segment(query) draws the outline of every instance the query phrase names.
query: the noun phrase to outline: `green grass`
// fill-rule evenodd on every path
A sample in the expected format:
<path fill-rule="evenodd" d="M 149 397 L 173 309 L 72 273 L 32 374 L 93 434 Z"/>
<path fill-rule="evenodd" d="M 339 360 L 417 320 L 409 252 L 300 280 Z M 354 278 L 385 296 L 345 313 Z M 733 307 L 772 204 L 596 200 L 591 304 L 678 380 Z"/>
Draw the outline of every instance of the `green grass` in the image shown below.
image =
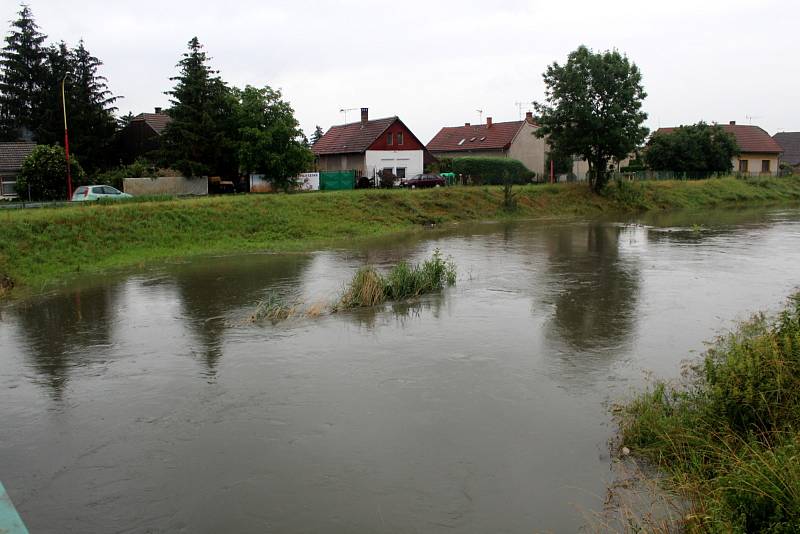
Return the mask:
<path fill-rule="evenodd" d="M 333 307 L 334 311 L 353 308 L 374 306 L 390 300 L 399 301 L 417 297 L 421 295 L 440 291 L 446 287 L 456 285 L 456 267 L 451 261 L 445 260 L 437 249 L 431 258 L 418 265 L 410 265 L 405 262 L 401 262 L 392 268 L 386 276 L 381 275 L 374 267 L 367 266 L 358 270 L 337 303 Z"/>
<path fill-rule="evenodd" d="M 95 273 L 111 268 L 139 266 L 155 261 L 207 254 L 258 251 L 297 251 L 325 247 L 422 227 L 427 224 L 515 217 L 590 216 L 610 212 L 709 207 L 737 203 L 800 201 L 800 178 L 779 178 L 740 180 L 731 178 L 691 182 L 649 182 L 622 186 L 612 185 L 605 195 L 593 195 L 583 183 L 516 187 L 516 208 L 510 211 L 504 208 L 502 187 L 455 187 L 423 191 L 395 190 L 371 190 L 302 194 L 250 195 L 173 200 L 165 198 L 86 206 L 22 210 L 0 210 L 0 294 L 10 293 L 13 285 L 18 295 L 37 290 L 77 274 Z"/>
<path fill-rule="evenodd" d="M 720 339 L 688 374 L 688 382 L 678 386 L 660 382 L 628 403 L 620 412 L 620 432 L 622 443 L 639 456 L 646 458 L 670 475 L 670 484 L 692 502 L 692 512 L 687 519 L 687 530 L 698 532 L 800 532 L 800 299 L 799 295 L 792 298 L 788 307 L 777 319 L 769 320 L 761 315 L 744 324 L 735 332 Z"/>

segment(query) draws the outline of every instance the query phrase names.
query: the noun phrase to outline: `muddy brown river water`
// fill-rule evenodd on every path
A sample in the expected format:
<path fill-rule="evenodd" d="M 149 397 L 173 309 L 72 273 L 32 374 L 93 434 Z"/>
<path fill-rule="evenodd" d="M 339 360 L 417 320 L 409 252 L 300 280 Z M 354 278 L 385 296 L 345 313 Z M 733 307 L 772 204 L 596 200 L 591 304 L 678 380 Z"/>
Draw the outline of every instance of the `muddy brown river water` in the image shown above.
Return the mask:
<path fill-rule="evenodd" d="M 405 532 L 576 532 L 601 505 L 612 474 L 607 443 L 614 432 L 608 405 L 646 384 L 648 374 L 676 377 L 682 359 L 699 356 L 706 341 L 757 310 L 775 310 L 800 283 L 800 209 L 714 211 L 653 216 L 635 220 L 473 224 L 385 239 L 349 249 L 290 255 L 249 255 L 202 259 L 81 280 L 67 288 L 0 307 L 0 477 L 32 533 Z M 244 321 L 270 290 L 310 304 L 333 300 L 345 281 L 365 262 L 387 268 L 402 259 L 420 261 L 437 249 L 452 257 L 460 270 L 456 287 L 411 303 L 255 326 Z"/>

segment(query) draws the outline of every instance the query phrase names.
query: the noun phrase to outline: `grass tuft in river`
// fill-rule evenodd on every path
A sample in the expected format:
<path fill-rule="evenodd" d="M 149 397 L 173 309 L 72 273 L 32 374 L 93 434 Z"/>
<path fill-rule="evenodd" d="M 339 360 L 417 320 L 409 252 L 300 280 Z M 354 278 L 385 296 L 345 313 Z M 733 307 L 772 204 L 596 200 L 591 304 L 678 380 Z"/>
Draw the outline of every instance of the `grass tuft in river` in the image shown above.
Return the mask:
<path fill-rule="evenodd" d="M 699 363 L 688 372 L 688 383 L 677 386 L 661 382 L 626 405 L 620 413 L 621 441 L 638 455 L 651 461 L 670 476 L 671 485 L 692 499 L 692 509 L 686 520 L 689 531 L 712 532 L 800 532 L 800 296 L 794 296 L 785 311 L 772 321 L 760 315 L 741 325 L 737 331 L 718 340 Z"/>
<path fill-rule="evenodd" d="M 431 258 L 418 265 L 411 265 L 406 262 L 402 262 L 393 267 L 386 276 L 381 275 L 374 267 L 369 266 L 359 269 L 341 296 L 338 303 L 334 305 L 334 310 L 373 306 L 389 300 L 399 301 L 442 290 L 447 286 L 456 285 L 456 268 L 453 262 L 442 257 L 437 249 Z"/>
<path fill-rule="evenodd" d="M 263 299 L 259 301 L 254 312 L 250 318 L 250 322 L 255 323 L 267 320 L 274 324 L 287 319 L 293 316 L 297 307 L 296 305 L 287 303 L 283 298 L 276 294 L 271 292 Z"/>

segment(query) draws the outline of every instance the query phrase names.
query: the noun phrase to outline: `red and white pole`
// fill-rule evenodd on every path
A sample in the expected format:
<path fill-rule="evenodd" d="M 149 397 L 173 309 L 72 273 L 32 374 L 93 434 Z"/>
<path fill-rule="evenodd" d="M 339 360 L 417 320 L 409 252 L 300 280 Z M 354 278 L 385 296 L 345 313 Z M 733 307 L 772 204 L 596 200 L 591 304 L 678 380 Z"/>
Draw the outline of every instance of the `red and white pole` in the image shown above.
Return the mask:
<path fill-rule="evenodd" d="M 68 192 L 67 201 L 71 200 L 73 192 L 72 188 L 71 169 L 70 164 L 67 119 L 65 97 L 65 85 L 66 75 L 62 80 L 61 88 L 62 96 L 62 105 L 64 120 L 64 133 L 65 149 L 66 161 L 67 183 Z"/>

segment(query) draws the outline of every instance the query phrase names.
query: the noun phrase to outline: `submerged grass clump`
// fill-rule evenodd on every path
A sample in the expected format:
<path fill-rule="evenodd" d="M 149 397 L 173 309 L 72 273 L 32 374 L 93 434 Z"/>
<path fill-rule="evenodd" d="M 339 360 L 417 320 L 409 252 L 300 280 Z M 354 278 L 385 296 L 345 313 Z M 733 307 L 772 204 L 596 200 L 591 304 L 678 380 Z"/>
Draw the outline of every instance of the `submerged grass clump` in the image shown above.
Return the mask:
<path fill-rule="evenodd" d="M 380 274 L 374 267 L 368 266 L 359 269 L 335 306 L 335 310 L 374 306 L 389 300 L 399 301 L 442 290 L 447 286 L 456 285 L 456 268 L 452 261 L 444 259 L 437 249 L 431 258 L 418 265 L 411 265 L 405 262 L 401 262 L 391 269 L 387 275 Z"/>
<path fill-rule="evenodd" d="M 271 292 L 263 299 L 257 303 L 255 311 L 250 317 L 250 322 L 255 323 L 265 321 L 271 321 L 273 324 L 287 319 L 293 316 L 297 306 L 288 303 L 277 294 Z"/>
<path fill-rule="evenodd" d="M 669 475 L 673 485 L 692 500 L 692 512 L 687 518 L 687 529 L 701 532 L 800 532 L 800 296 L 795 296 L 786 310 L 772 322 L 761 315 L 742 325 L 739 330 L 719 340 L 689 373 L 690 382 L 675 387 L 660 381 L 621 410 L 620 427 L 622 442 L 636 453 L 652 461 Z"/>

